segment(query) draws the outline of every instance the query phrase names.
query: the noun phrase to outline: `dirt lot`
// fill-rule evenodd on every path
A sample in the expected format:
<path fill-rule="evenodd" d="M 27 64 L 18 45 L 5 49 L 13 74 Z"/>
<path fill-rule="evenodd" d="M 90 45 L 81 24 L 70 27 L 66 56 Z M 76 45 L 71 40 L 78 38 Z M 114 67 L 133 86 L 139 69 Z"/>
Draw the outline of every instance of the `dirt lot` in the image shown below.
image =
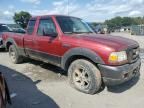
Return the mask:
<path fill-rule="evenodd" d="M 7 79 L 11 94 L 12 98 L 12 105 L 7 107 L 10 108 L 97 108 L 95 107 L 102 108 L 143 108 L 144 106 L 144 51 L 144 36 L 129 36 L 129 34 L 121 33 L 114 33 L 111 35 L 122 35 L 122 36 L 134 39 L 140 43 L 141 49 L 142 66 L 140 71 L 141 73 L 141 77 L 139 78 L 135 78 L 128 82 L 124 84 L 118 86 L 112 87 L 105 87 L 105 89 L 99 93 L 94 95 L 89 95 L 81 93 L 70 87 L 67 81 L 67 77 L 60 68 L 51 65 L 36 61 L 30 60 L 22 64 L 18 64 L 16 65 L 11 63 L 7 53 L 1 51 L 0 54 L 0 71 L 2 71 Z"/>

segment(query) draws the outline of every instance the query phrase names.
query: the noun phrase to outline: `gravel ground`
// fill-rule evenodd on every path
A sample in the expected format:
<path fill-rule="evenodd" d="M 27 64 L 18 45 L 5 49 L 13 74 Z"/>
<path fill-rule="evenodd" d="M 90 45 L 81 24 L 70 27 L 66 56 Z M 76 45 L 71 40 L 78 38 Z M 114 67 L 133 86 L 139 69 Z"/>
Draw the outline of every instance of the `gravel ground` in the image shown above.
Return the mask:
<path fill-rule="evenodd" d="M 10 107 L 8 104 L 8 108 L 89 108 L 87 107 L 93 108 L 97 108 L 95 107 L 102 108 L 143 108 L 144 104 L 144 60 L 142 60 L 142 66 L 140 71 L 141 73 L 141 77 L 139 78 L 135 78 L 130 81 L 118 86 L 110 87 L 105 87 L 105 89 L 99 93 L 94 95 L 90 95 L 79 92 L 72 88 L 71 88 L 67 82 L 67 77 L 60 68 L 56 67 L 52 65 L 36 61 L 30 60 L 29 60 L 24 63 L 15 65 L 10 62 L 8 55 L 6 52 L 0 52 L 0 71 L 2 71 L 6 78 L 9 86 L 12 98 L 12 103 L 13 103 Z M 112 35 L 122 36 L 133 39 L 139 42 L 141 49 L 141 58 L 144 59 L 143 54 L 144 56 L 144 36 L 130 36 L 129 34 L 121 33 L 113 33 Z"/>

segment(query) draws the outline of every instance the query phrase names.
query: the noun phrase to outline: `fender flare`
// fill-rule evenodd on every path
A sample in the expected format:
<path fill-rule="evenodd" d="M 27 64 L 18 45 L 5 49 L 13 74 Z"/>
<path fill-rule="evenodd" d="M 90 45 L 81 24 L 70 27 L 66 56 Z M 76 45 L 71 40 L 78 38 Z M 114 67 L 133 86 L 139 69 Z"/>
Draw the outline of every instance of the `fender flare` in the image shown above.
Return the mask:
<path fill-rule="evenodd" d="M 104 64 L 104 62 L 100 56 L 95 52 L 89 49 L 85 48 L 73 48 L 69 50 L 63 55 L 61 62 L 61 65 L 62 69 L 67 70 L 67 63 L 70 58 L 74 56 L 81 56 L 85 57 L 89 59 L 95 63 L 102 64 Z"/>
<path fill-rule="evenodd" d="M 9 42 L 16 46 L 17 48 L 17 45 L 13 38 L 8 38 L 5 43 L 5 47 L 7 48 L 7 43 Z"/>
<path fill-rule="evenodd" d="M 18 46 L 14 39 L 12 38 L 8 38 L 5 43 L 5 46 L 8 51 L 10 49 L 7 49 L 7 43 L 9 42 L 13 44 L 16 48 L 17 51 L 19 55 L 24 56 L 26 56 L 25 50 L 20 48 L 19 46 L 18 48 Z"/>

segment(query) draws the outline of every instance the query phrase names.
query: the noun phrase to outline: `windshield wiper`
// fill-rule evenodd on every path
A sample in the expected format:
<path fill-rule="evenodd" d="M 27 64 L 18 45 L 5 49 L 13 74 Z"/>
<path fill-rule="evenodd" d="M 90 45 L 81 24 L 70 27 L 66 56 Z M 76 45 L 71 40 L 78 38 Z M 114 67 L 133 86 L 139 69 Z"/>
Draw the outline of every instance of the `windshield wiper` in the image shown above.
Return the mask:
<path fill-rule="evenodd" d="M 66 34 L 76 34 L 89 33 L 94 33 L 90 31 L 88 32 L 63 32 Z"/>
<path fill-rule="evenodd" d="M 63 32 L 66 34 L 73 34 L 73 32 Z"/>
<path fill-rule="evenodd" d="M 88 32 L 73 32 L 77 34 L 88 33 L 94 33 L 90 31 Z"/>

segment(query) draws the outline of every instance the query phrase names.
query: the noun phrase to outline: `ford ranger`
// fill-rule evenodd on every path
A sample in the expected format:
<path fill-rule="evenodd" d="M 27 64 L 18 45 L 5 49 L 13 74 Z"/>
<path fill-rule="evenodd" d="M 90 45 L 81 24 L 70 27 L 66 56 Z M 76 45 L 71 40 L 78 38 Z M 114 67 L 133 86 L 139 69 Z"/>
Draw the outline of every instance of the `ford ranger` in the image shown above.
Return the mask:
<path fill-rule="evenodd" d="M 38 60 L 45 62 L 51 63 L 64 69 L 68 74 L 69 81 L 71 86 L 80 91 L 85 93 L 92 94 L 96 93 L 101 87 L 104 84 L 108 86 L 117 85 L 125 82 L 131 79 L 140 75 L 139 71 L 140 69 L 141 61 L 139 55 L 139 45 L 136 41 L 116 36 L 97 34 L 94 33 L 90 28 L 82 19 L 74 17 L 69 16 L 57 15 L 49 15 L 45 16 L 39 16 L 31 18 L 28 24 L 27 31 L 25 34 L 15 33 L 4 33 L 2 37 L 3 37 L 4 43 L 6 47 L 9 51 L 9 55 L 13 63 L 21 63 L 24 59 L 26 57 Z"/>

